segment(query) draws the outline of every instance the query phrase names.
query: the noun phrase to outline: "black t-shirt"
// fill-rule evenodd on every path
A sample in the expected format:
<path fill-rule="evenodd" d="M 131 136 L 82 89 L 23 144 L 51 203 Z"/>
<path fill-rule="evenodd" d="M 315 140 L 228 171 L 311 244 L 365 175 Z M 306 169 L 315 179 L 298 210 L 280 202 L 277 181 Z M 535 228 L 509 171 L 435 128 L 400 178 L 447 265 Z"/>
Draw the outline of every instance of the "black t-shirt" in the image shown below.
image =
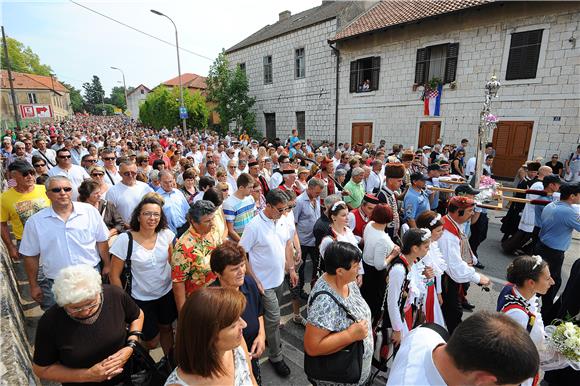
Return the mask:
<path fill-rule="evenodd" d="M 544 165 L 552 168 L 553 175 L 554 174 L 559 176 L 564 168 L 564 167 L 563 163 L 559 161 L 558 160 L 554 166 L 551 161 L 549 161 Z"/>
<path fill-rule="evenodd" d="M 36 334 L 33 362 L 40 366 L 48 366 L 57 362 L 67 367 L 75 369 L 89 368 L 115 353 L 126 344 L 127 325 L 139 317 L 140 309 L 129 296 L 120 288 L 108 285 L 103 285 L 103 300 L 102 309 L 99 317 L 95 323 L 91 325 L 82 324 L 70 318 L 64 309 L 56 305 L 50 308 L 40 319 Z M 111 382 L 101 383 L 63 383 L 63 385 L 103 385 Z M 115 382 L 120 382 L 116 378 Z"/>

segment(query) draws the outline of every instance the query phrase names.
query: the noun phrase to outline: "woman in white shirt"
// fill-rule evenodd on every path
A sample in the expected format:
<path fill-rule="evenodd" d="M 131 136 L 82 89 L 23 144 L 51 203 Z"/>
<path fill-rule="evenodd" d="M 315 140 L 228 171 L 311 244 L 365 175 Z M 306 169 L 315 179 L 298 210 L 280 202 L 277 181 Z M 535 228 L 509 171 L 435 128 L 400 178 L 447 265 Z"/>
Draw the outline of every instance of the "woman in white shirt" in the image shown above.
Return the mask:
<path fill-rule="evenodd" d="M 331 228 L 331 235 L 327 236 L 323 238 L 319 247 L 321 262 L 321 267 L 324 268 L 323 256 L 327 247 L 334 241 L 342 241 L 347 242 L 359 248 L 360 238 L 354 235 L 348 224 L 348 207 L 344 201 L 338 201 L 332 206 L 328 212 L 328 216 L 330 220 Z M 362 276 L 364 273 L 364 269 L 362 265 L 359 265 L 359 274 L 357 277 L 357 284 L 360 288 L 362 284 Z"/>
<path fill-rule="evenodd" d="M 399 247 L 393 243 L 389 236 L 385 231 L 387 224 L 391 222 L 393 216 L 391 208 L 385 204 L 377 204 L 373 210 L 370 217 L 370 222 L 366 225 L 363 235 L 364 244 L 363 255 L 363 263 L 365 274 L 364 280 L 360 290 L 363 297 L 371 310 L 373 324 L 380 315 L 380 313 L 386 288 L 386 282 L 387 268 L 392 260 L 399 255 L 400 251 Z"/>
<path fill-rule="evenodd" d="M 498 298 L 497 310 L 506 314 L 517 322 L 528 331 L 532 340 L 540 352 L 544 346 L 544 325 L 538 302 L 539 300 L 537 295 L 544 295 L 554 283 L 553 277 L 551 277 L 548 264 L 539 256 L 530 256 L 524 255 L 516 258 L 507 268 L 507 279 L 509 283 L 502 290 Z M 534 385 L 534 379 L 530 378 L 521 385 Z"/>
<path fill-rule="evenodd" d="M 177 317 L 177 311 L 172 289 L 171 268 L 169 262 L 172 250 L 171 244 L 175 236 L 168 228 L 167 221 L 162 208 L 163 203 L 158 198 L 146 195 L 133 212 L 130 223 L 131 229 L 130 233 L 132 241 L 130 258 L 131 262 L 131 282 L 130 295 L 145 314 L 145 319 L 142 334 L 142 338 L 146 347 L 153 350 L 160 343 L 166 356 L 172 350 L 174 342 L 172 324 Z M 111 284 L 122 287 L 123 268 L 129 251 L 129 233 L 123 233 L 117 237 L 110 249 L 112 256 L 110 278 Z"/>

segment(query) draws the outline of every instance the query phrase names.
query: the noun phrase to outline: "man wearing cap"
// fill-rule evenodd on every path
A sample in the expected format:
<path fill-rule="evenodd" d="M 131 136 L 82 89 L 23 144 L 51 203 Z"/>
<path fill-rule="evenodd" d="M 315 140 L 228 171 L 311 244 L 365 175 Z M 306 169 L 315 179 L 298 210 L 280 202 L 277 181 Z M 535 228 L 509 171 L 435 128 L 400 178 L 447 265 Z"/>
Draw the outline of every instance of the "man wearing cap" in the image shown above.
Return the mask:
<path fill-rule="evenodd" d="M 44 185 L 35 185 L 35 170 L 29 163 L 23 160 L 16 160 L 9 165 L 8 170 L 10 177 L 15 181 L 16 185 L 1 194 L 0 199 L 1 210 L 0 217 L 1 236 L 7 248 L 10 257 L 15 261 L 19 259 L 18 248 L 21 240 L 25 222 L 31 216 L 40 210 L 50 205 Z M 9 222 L 12 229 L 12 233 L 18 245 L 15 248 L 10 236 Z"/>
<path fill-rule="evenodd" d="M 504 241 L 517 232 L 522 210 L 524 209 L 525 204 L 522 203 L 512 202 L 507 213 L 502 220 L 501 232 L 505 234 L 504 235 L 501 241 Z M 538 171 L 541 166 L 539 162 L 527 162 L 527 172 L 525 177 L 517 186 L 518 189 L 526 190 L 530 188 L 537 180 Z M 525 198 L 525 193 L 516 193 L 513 197 L 521 198 Z"/>
<path fill-rule="evenodd" d="M 362 238 L 363 237 L 364 229 L 370 220 L 370 217 L 376 205 L 380 203 L 377 197 L 368 193 L 364 195 L 361 205 L 357 208 L 350 211 L 347 217 L 348 223 L 349 228 L 353 231 L 353 234 Z"/>
<path fill-rule="evenodd" d="M 425 147 L 424 145 L 422 149 L 423 151 L 422 158 L 422 162 L 425 167 L 427 167 L 430 165 L 431 161 L 431 147 L 427 145 Z"/>
<path fill-rule="evenodd" d="M 352 210 L 357 208 L 361 205 L 365 192 L 363 181 L 364 175 L 364 168 L 357 167 L 352 170 L 352 177 L 350 181 L 344 186 L 344 190 L 350 193 L 343 198 L 347 206 Z"/>
<path fill-rule="evenodd" d="M 381 188 L 377 197 L 380 202 L 388 204 L 393 213 L 393 221 L 387 225 L 386 231 L 394 242 L 400 243 L 398 236 L 401 224 L 400 208 L 397 197 L 398 192 L 400 191 L 405 173 L 405 169 L 403 165 L 399 163 L 388 163 L 385 167 L 385 183 Z"/>
<path fill-rule="evenodd" d="M 454 196 L 449 200 L 448 213 L 442 219 L 444 230 L 442 235 L 438 242 L 439 247 L 447 264 L 447 268 L 442 278 L 443 298 L 442 310 L 447 328 L 451 334 L 461 321 L 463 311 L 460 301 L 460 295 L 462 291 L 462 284 L 471 282 L 486 286 L 490 284 L 490 280 L 484 275 L 476 272 L 472 265 L 477 263 L 477 259 L 471 250 L 467 236 L 463 231 L 463 224 L 471 218 L 475 205 L 475 201 L 467 197 L 461 196 Z"/>
<path fill-rule="evenodd" d="M 298 196 L 300 193 L 295 185 L 296 179 L 297 177 L 296 170 L 290 167 L 285 170 L 282 171 L 283 180 L 282 184 L 278 187 L 280 190 L 287 191 L 294 191 Z"/>
<path fill-rule="evenodd" d="M 430 210 L 429 201 L 429 197 L 425 191 L 426 181 L 429 177 L 417 172 L 410 175 L 411 186 L 406 192 L 403 203 L 404 219 L 410 228 L 417 228 L 415 220 L 422 212 Z"/>
<path fill-rule="evenodd" d="M 542 315 L 544 320 L 553 320 L 555 314 L 558 310 L 552 307 L 554 299 L 562 283 L 561 272 L 562 266 L 566 251 L 570 248 L 573 230 L 580 232 L 580 215 L 578 212 L 578 205 L 580 205 L 580 182 L 562 184 L 559 189 L 560 195 L 560 201 L 555 201 L 547 205 L 543 210 L 541 216 L 541 229 L 539 235 L 539 240 L 536 246 L 536 253 L 548 262 L 551 275 L 555 283 L 542 298 Z M 578 256 L 571 256 L 575 258 Z"/>

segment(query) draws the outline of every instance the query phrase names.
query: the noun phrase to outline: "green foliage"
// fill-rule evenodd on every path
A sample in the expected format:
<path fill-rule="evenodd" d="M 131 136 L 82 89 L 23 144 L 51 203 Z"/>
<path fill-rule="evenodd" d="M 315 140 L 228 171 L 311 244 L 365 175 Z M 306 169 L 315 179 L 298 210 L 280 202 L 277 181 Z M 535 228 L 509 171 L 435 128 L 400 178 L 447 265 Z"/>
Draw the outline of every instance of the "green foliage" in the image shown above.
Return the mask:
<path fill-rule="evenodd" d="M 111 104 L 103 103 L 105 104 L 99 104 L 95 105 L 93 110 L 92 113 L 94 115 L 108 115 L 106 116 L 114 115 L 115 106 Z M 104 110 L 105 114 L 102 114 Z"/>
<path fill-rule="evenodd" d="M 430 89 L 435 90 L 441 84 L 443 84 L 443 81 L 440 79 L 442 78 L 434 77 L 429 81 L 428 85 Z"/>
<path fill-rule="evenodd" d="M 238 67 L 231 69 L 223 50 L 218 56 L 210 68 L 208 77 L 206 81 L 208 89 L 208 99 L 216 103 L 216 110 L 220 116 L 222 126 L 220 130 L 222 135 L 226 133 L 231 123 L 235 123 L 235 130 L 236 134 L 245 129 L 250 135 L 255 133 L 255 113 L 251 110 L 255 102 L 255 98 L 248 96 L 249 87 L 245 73 Z"/>
<path fill-rule="evenodd" d="M 74 113 L 81 112 L 85 111 L 84 110 L 84 106 L 85 102 L 81 94 L 80 90 L 77 89 L 73 86 L 62 81 L 59 81 L 69 90 L 70 96 L 71 106 L 73 110 Z"/>
<path fill-rule="evenodd" d="M 125 98 L 124 87 L 113 87 L 109 98 L 111 104 L 116 106 L 124 111 L 127 109 Z"/>
<path fill-rule="evenodd" d="M 147 98 L 140 107 L 139 118 L 143 124 L 158 129 L 165 128 L 172 128 L 181 124 L 181 120 L 179 117 L 179 88 L 175 87 L 171 89 L 161 85 L 148 94 Z M 206 104 L 205 97 L 197 91 L 193 94 L 186 91 L 184 94 L 184 104 L 188 111 L 187 125 L 189 128 L 202 129 L 207 127 L 209 116 L 209 110 Z"/>
<path fill-rule="evenodd" d="M 91 83 L 86 82 L 83 84 L 85 104 L 85 109 L 89 112 L 95 115 L 102 115 L 102 110 L 96 109 L 97 105 L 101 104 L 105 101 L 104 97 L 105 93 L 101 83 L 99 77 L 94 74 Z"/>
<path fill-rule="evenodd" d="M 32 51 L 32 49 L 15 39 L 8 37 L 6 39 L 9 59 L 12 71 L 33 74 L 48 76 L 53 72 L 50 66 L 40 63 L 40 59 L 38 55 Z M 2 69 L 6 69 L 4 49 L 0 49 L 0 60 Z"/>

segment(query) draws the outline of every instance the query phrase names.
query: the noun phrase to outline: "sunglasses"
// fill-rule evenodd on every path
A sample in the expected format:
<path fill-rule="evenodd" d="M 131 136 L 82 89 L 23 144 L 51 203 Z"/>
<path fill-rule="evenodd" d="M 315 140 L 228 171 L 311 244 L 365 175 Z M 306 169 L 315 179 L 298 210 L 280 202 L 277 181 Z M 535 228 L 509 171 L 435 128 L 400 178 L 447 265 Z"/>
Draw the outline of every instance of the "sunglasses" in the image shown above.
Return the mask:
<path fill-rule="evenodd" d="M 104 176 L 104 173 L 91 173 L 91 176 L 95 177 L 96 176 Z"/>
<path fill-rule="evenodd" d="M 86 159 L 85 162 L 96 163 L 97 161 L 98 160 L 92 159 Z"/>
<path fill-rule="evenodd" d="M 35 174 L 35 172 L 30 170 L 26 171 L 22 171 L 19 173 L 23 176 L 22 177 L 34 176 Z"/>
<path fill-rule="evenodd" d="M 58 156 L 58 158 L 65 159 L 70 159 L 71 157 L 71 155 L 67 155 L 69 156 Z"/>
<path fill-rule="evenodd" d="M 106 157 L 102 159 L 106 161 L 111 161 L 116 159 L 116 157 Z"/>
<path fill-rule="evenodd" d="M 41 167 L 47 166 L 46 165 L 45 163 L 37 164 L 39 163 L 32 165 L 36 168 Z"/>
<path fill-rule="evenodd" d="M 70 192 L 72 191 L 72 187 L 58 187 L 60 188 L 56 188 L 48 189 L 52 192 L 55 193 L 59 193 L 64 190 L 64 192 Z"/>
<path fill-rule="evenodd" d="M 230 190 L 227 188 L 223 189 L 220 190 L 223 192 L 227 192 Z"/>

